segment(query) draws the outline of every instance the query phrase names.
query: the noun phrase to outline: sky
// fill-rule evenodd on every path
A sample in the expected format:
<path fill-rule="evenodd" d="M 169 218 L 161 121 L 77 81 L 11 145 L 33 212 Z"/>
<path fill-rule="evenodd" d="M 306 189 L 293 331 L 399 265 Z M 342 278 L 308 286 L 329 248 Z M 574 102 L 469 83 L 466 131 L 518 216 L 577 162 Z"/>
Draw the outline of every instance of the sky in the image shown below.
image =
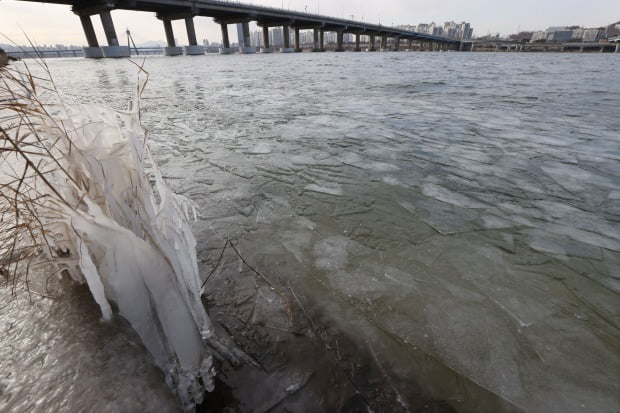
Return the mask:
<path fill-rule="evenodd" d="M 620 20 L 620 0 L 598 0 L 589 4 L 579 0 L 444 0 L 437 2 L 424 0 L 250 0 L 254 4 L 323 14 L 389 25 L 429 23 L 433 21 L 442 24 L 446 21 L 466 21 L 472 24 L 475 36 L 499 33 L 503 35 L 515 33 L 521 30 L 543 30 L 550 26 L 576 25 L 590 27 L 600 27 Z M 0 0 L 0 43 L 10 43 L 1 37 L 5 36 L 19 44 L 25 44 L 24 31 L 39 45 L 62 44 L 82 45 L 86 43 L 78 17 L 73 14 L 68 6 L 13 0 Z M 119 39 L 124 40 L 123 30 L 129 28 L 137 44 L 152 41 L 163 41 L 165 37 L 162 23 L 151 13 L 132 12 L 117 10 L 112 12 Z M 198 38 L 216 42 L 222 41 L 220 27 L 207 17 L 197 17 L 195 21 Z M 174 21 L 173 26 L 175 34 L 180 44 L 187 44 L 187 39 L 183 21 Z M 106 44 L 100 21 L 93 18 L 100 44 Z M 232 42 L 236 40 L 236 31 L 231 27 L 229 31 Z"/>

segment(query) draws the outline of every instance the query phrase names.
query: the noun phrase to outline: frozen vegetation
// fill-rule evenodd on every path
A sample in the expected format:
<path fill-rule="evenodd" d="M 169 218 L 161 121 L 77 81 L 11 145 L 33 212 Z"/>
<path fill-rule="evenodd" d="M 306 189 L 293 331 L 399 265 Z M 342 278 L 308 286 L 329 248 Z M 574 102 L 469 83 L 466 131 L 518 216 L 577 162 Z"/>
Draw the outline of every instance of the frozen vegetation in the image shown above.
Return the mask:
<path fill-rule="evenodd" d="M 139 96 L 130 103 L 127 111 L 118 111 L 96 104 L 66 104 L 58 97 L 52 80 L 33 76 L 22 66 L 0 69 L 0 156 L 1 214 L 0 263 L 7 282 L 17 292 L 24 285 L 28 288 L 34 274 L 45 277 L 67 274 L 77 283 L 86 283 L 99 306 L 104 320 L 110 320 L 117 314 L 129 321 L 156 364 L 165 374 L 168 385 L 176 394 L 185 410 L 190 411 L 203 400 L 204 392 L 213 390 L 213 358 L 204 342 L 214 338 L 212 326 L 200 299 L 200 284 L 196 256 L 196 243 L 190 227 L 196 213 L 191 201 L 175 194 L 167 187 L 150 153 L 145 129 L 140 122 Z"/>

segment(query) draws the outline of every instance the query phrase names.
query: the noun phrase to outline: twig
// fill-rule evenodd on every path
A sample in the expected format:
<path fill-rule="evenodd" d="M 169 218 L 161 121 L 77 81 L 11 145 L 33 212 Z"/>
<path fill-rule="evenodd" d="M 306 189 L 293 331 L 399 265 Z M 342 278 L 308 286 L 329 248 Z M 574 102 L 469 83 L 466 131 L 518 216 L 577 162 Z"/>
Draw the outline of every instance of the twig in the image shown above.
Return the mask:
<path fill-rule="evenodd" d="M 227 239 L 223 248 L 214 267 L 211 272 L 210 272 L 201 286 L 201 290 L 203 290 L 209 280 L 219 267 L 221 263 L 224 254 L 228 246 L 230 241 Z"/>
<path fill-rule="evenodd" d="M 363 399 L 367 406 L 371 406 L 370 401 L 364 395 L 351 376 L 347 373 L 346 369 L 342 365 L 341 360 L 339 356 L 339 347 L 337 343 L 338 356 L 335 355 L 333 351 L 331 351 L 329 346 L 316 327 L 312 319 L 308 313 L 298 297 L 290 285 L 289 284 L 288 288 L 291 293 L 302 311 L 309 324 L 310 328 L 314 334 L 320 340 L 327 352 L 333 359 L 336 365 L 341 371 L 342 373 L 348 380 L 357 393 Z"/>

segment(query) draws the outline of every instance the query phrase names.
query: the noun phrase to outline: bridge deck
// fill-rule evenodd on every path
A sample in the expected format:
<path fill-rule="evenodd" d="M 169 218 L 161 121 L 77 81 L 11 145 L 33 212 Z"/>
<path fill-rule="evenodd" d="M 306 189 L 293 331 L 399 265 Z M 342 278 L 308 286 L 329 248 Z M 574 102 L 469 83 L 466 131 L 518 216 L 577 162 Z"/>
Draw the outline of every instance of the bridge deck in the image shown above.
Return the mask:
<path fill-rule="evenodd" d="M 71 5 L 76 12 L 84 9 L 101 8 L 130 10 L 156 13 L 161 16 L 177 16 L 188 15 L 212 17 L 219 21 L 232 23 L 247 21 L 256 21 L 260 24 L 276 25 L 285 24 L 303 29 L 320 28 L 327 30 L 341 30 L 352 33 L 398 36 L 404 39 L 413 39 L 452 43 L 458 43 L 459 41 L 451 39 L 374 24 L 307 13 L 227 1 L 207 0 L 188 1 L 184 0 L 122 0 L 100 1 L 72 0 L 20 0 L 33 2 Z"/>

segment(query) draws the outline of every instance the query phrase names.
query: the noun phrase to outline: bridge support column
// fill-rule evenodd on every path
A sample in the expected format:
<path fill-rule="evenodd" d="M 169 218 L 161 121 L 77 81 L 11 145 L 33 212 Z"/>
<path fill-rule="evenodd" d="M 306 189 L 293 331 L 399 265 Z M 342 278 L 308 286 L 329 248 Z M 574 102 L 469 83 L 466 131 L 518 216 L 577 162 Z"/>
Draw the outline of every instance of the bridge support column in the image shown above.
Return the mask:
<path fill-rule="evenodd" d="M 295 52 L 302 52 L 300 40 L 300 30 L 299 28 L 295 28 L 294 31 L 294 44 Z"/>
<path fill-rule="evenodd" d="M 369 34 L 369 45 L 368 50 L 369 52 L 373 52 L 376 51 L 376 46 L 375 48 L 376 41 L 375 34 L 371 34 L 370 36 Z"/>
<path fill-rule="evenodd" d="M 618 41 L 617 43 L 616 41 L 615 53 L 620 53 L 620 41 Z"/>
<path fill-rule="evenodd" d="M 281 53 L 290 53 L 294 52 L 294 49 L 290 47 L 290 36 L 289 25 L 285 24 L 284 26 L 283 24 L 283 46 L 280 50 Z"/>
<path fill-rule="evenodd" d="M 116 33 L 111 15 L 109 10 L 105 10 L 100 13 L 100 17 L 106 37 L 108 45 L 101 48 L 104 57 L 114 58 L 129 57 L 130 55 L 130 51 L 128 46 L 119 46 L 119 42 Z"/>
<path fill-rule="evenodd" d="M 394 42 L 393 51 L 399 51 L 400 49 L 400 39 L 401 38 L 398 37 L 394 38 Z"/>
<path fill-rule="evenodd" d="M 183 52 L 182 48 L 176 46 L 175 41 L 171 20 L 165 19 L 164 18 L 163 22 L 167 43 L 167 47 L 164 48 L 164 56 L 177 56 L 182 54 Z"/>
<path fill-rule="evenodd" d="M 383 35 L 381 38 L 381 40 L 380 51 L 383 52 L 387 51 L 387 39 L 388 39 L 386 35 Z"/>
<path fill-rule="evenodd" d="M 355 52 L 359 52 L 361 51 L 360 44 L 360 40 L 361 36 L 358 32 L 356 35 L 355 44 Z"/>
<path fill-rule="evenodd" d="M 204 55 L 205 51 L 203 46 L 199 46 L 197 42 L 193 17 L 185 17 L 185 22 L 188 39 L 189 46 L 183 47 L 183 51 L 185 55 Z"/>
<path fill-rule="evenodd" d="M 239 52 L 243 54 L 252 54 L 256 53 L 256 48 L 251 46 L 251 38 L 249 26 L 248 22 L 241 23 L 242 33 L 242 39 L 239 39 Z M 243 43 L 243 45 L 240 44 Z"/>
<path fill-rule="evenodd" d="M 312 52 L 320 52 L 319 35 L 319 29 L 317 28 L 315 28 L 313 32 L 313 36 L 315 37 L 313 39 L 314 43 Z"/>
<path fill-rule="evenodd" d="M 80 18 L 83 29 L 87 40 L 88 46 L 83 48 L 84 57 L 89 58 L 102 58 L 103 56 L 101 49 L 98 42 L 90 16 L 85 16 L 81 15 Z"/>
<path fill-rule="evenodd" d="M 232 54 L 236 51 L 234 49 L 230 47 L 229 35 L 228 30 L 228 25 L 225 23 L 221 23 L 222 41 L 222 46 L 220 49 L 220 54 Z"/>
<path fill-rule="evenodd" d="M 412 51 L 414 50 L 413 47 L 413 39 L 408 39 L 408 44 L 407 49 L 408 51 Z"/>
<path fill-rule="evenodd" d="M 260 50 L 261 53 L 272 53 L 273 51 L 274 50 L 270 47 L 269 34 L 269 27 L 265 25 L 262 28 L 263 46 Z"/>
<path fill-rule="evenodd" d="M 319 39 L 320 47 L 320 51 L 323 52 L 325 51 L 324 44 L 324 30 L 321 29 L 319 33 Z"/>
<path fill-rule="evenodd" d="M 343 52 L 345 51 L 344 46 L 344 32 L 343 30 L 339 30 L 336 32 L 337 36 L 337 46 L 335 51 L 338 52 Z"/>

